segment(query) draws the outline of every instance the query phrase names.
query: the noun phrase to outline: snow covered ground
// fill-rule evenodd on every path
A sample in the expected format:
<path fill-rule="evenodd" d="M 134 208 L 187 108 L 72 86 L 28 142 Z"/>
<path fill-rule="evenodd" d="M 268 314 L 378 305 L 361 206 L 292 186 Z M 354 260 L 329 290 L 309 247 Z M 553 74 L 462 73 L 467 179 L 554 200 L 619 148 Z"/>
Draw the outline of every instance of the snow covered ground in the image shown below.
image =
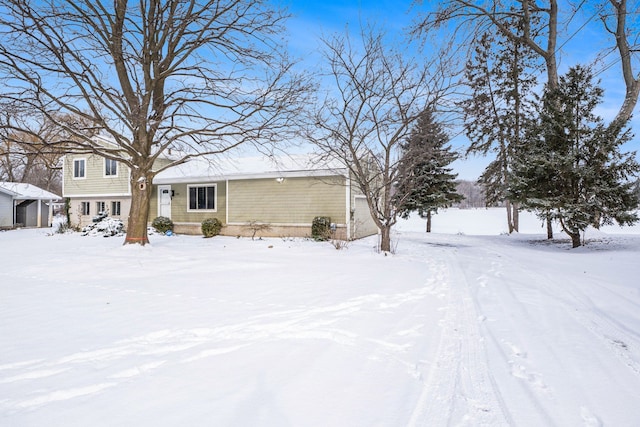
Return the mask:
<path fill-rule="evenodd" d="M 0 426 L 639 426 L 640 418 L 640 227 L 587 232 L 588 245 L 572 251 L 569 240 L 548 243 L 538 220 L 525 214 L 519 235 L 504 236 L 504 210 L 449 210 L 434 216 L 433 234 L 423 233 L 424 221 L 413 218 L 397 225 L 395 255 L 376 254 L 375 237 L 358 241 L 339 251 L 328 243 L 283 239 L 256 240 L 219 237 L 208 239 L 191 236 L 151 236 L 151 247 L 122 247 L 122 238 L 53 234 L 43 229 L 0 232 Z"/>

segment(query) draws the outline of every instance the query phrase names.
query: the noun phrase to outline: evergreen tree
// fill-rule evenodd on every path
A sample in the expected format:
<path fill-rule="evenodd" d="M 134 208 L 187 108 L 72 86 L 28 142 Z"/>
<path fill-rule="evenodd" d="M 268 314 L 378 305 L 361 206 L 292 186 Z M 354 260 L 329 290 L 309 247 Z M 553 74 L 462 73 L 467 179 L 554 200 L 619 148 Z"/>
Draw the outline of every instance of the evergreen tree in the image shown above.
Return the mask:
<path fill-rule="evenodd" d="M 450 207 L 454 203 L 461 201 L 464 197 L 457 193 L 455 180 L 458 174 L 452 173 L 452 168 L 448 167 L 459 156 L 450 148 L 448 135 L 444 131 L 442 125 L 435 120 L 431 110 L 425 110 L 420 116 L 405 143 L 402 144 L 402 157 L 399 163 L 395 199 L 399 215 L 404 218 L 408 217 L 410 212 L 417 211 L 421 218 L 427 219 L 427 232 L 431 232 L 431 216 L 440 208 Z"/>
<path fill-rule="evenodd" d="M 593 82 L 593 74 L 589 68 L 576 66 L 560 79 L 557 89 L 547 89 L 543 97 L 538 120 L 530 128 L 526 143 L 520 146 L 518 159 L 514 166 L 515 177 L 511 190 L 512 197 L 518 199 L 527 207 L 542 213 L 548 212 L 552 218 L 558 220 L 563 230 L 571 237 L 573 248 L 581 245 L 581 233 L 590 225 L 596 227 L 615 222 L 621 225 L 631 225 L 639 219 L 633 211 L 638 207 L 638 200 L 634 192 L 632 179 L 640 170 L 640 166 L 634 159 L 634 153 L 620 153 L 620 146 L 631 138 L 630 129 L 622 126 L 605 126 L 602 119 L 593 112 L 602 99 L 603 90 Z"/>
<path fill-rule="evenodd" d="M 467 63 L 465 74 L 467 84 L 471 90 L 470 96 L 461 103 L 465 117 L 464 130 L 471 143 L 466 153 L 478 153 L 485 155 L 491 152 L 496 153 L 494 158 L 477 181 L 483 186 L 487 203 L 492 204 L 506 201 L 508 232 L 518 231 L 518 207 L 507 195 L 513 159 L 513 147 L 519 145 L 525 130 L 524 123 L 533 111 L 530 94 L 537 80 L 529 71 L 534 65 L 534 58 L 532 52 L 520 42 L 497 35 L 484 34 L 477 42 L 472 58 Z M 519 31 L 518 26 L 513 23 L 514 31 Z"/>

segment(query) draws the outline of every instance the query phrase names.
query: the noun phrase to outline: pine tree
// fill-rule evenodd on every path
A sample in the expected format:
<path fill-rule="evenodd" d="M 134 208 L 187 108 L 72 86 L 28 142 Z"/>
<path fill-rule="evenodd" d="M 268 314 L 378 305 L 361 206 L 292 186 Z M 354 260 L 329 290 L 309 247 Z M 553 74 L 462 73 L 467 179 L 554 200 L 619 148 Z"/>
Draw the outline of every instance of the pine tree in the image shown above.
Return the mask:
<path fill-rule="evenodd" d="M 561 77 L 557 88 L 546 91 L 543 97 L 538 120 L 530 128 L 526 143 L 520 146 L 518 160 L 514 165 L 515 179 L 511 189 L 512 197 L 518 199 L 527 207 L 542 213 L 548 212 L 552 218 L 558 220 L 562 228 L 571 238 L 573 247 L 581 246 L 581 233 L 589 226 L 597 227 L 615 222 L 621 225 L 631 225 L 639 219 L 633 211 L 638 207 L 638 200 L 634 192 L 632 179 L 640 170 L 640 166 L 634 159 L 635 153 L 620 153 L 620 146 L 631 138 L 630 129 L 622 126 L 605 126 L 604 121 L 593 112 L 602 100 L 603 90 L 593 82 L 593 74 L 589 68 L 577 66 Z"/>
<path fill-rule="evenodd" d="M 464 197 L 457 193 L 455 180 L 458 174 L 452 173 L 452 168 L 447 167 L 459 157 L 451 148 L 448 135 L 444 131 L 442 125 L 435 120 L 432 111 L 426 109 L 418 119 L 416 124 L 406 142 L 402 144 L 402 157 L 399 163 L 395 199 L 399 215 L 404 218 L 408 217 L 411 212 L 417 211 L 421 218 L 427 219 L 427 232 L 431 232 L 431 216 L 440 208 L 450 207 L 454 203 L 461 201 Z"/>
<path fill-rule="evenodd" d="M 475 153 L 486 154 L 493 152 L 495 156 L 478 180 L 485 190 L 485 197 L 488 205 L 506 201 L 508 233 L 518 230 L 518 207 L 507 196 L 513 158 L 513 147 L 519 145 L 524 133 L 524 123 L 533 110 L 530 94 L 536 83 L 536 78 L 527 71 L 534 66 L 532 52 L 521 43 L 496 35 L 484 34 L 477 42 L 472 58 L 467 63 L 465 74 L 467 84 L 471 90 L 470 96 L 461 103 L 465 118 L 464 130 L 471 143 L 466 154 Z"/>

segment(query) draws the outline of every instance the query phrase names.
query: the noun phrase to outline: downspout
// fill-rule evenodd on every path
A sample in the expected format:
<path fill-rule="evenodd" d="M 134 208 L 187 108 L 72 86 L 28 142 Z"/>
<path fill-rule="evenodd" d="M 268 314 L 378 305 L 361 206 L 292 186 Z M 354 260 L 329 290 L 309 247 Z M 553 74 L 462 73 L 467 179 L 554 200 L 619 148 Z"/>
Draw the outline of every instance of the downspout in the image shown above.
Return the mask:
<path fill-rule="evenodd" d="M 229 181 L 228 179 L 225 181 L 226 185 L 226 192 L 225 201 L 226 199 L 225 208 L 225 225 L 228 225 L 229 221 Z"/>
<path fill-rule="evenodd" d="M 346 240 L 352 240 L 351 231 L 351 182 L 349 174 L 345 175 L 346 183 L 346 222 L 345 220 L 346 228 Z"/>
<path fill-rule="evenodd" d="M 37 217 L 36 226 L 37 228 L 41 228 L 42 226 L 42 216 L 41 218 L 42 212 L 42 201 L 39 199 L 37 199 Z"/>
<path fill-rule="evenodd" d="M 52 227 L 53 225 L 53 200 L 50 200 L 49 202 L 48 215 L 48 227 Z"/>

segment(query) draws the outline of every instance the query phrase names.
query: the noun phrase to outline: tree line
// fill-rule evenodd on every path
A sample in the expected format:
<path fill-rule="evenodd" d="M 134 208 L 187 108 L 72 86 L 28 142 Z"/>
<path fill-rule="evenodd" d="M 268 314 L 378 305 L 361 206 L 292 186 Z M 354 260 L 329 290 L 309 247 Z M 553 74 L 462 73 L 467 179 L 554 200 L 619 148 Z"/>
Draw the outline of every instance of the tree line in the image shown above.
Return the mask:
<path fill-rule="evenodd" d="M 320 77 L 299 70 L 283 39 L 288 13 L 266 0 L 169 0 L 119 1 L 60 0 L 54 1 L 0 0 L 0 156 L 21 154 L 27 159 L 35 153 L 54 158 L 62 153 L 92 153 L 121 162 L 131 170 L 132 202 L 125 243 L 146 244 L 150 198 L 150 184 L 159 172 L 199 156 L 223 155 L 247 144 L 266 154 L 286 149 L 282 142 L 303 140 L 328 157 L 341 160 L 367 201 L 372 217 L 382 232 L 381 250 L 390 251 L 390 232 L 398 217 L 416 211 L 428 219 L 437 209 L 460 201 L 450 164 L 462 153 L 452 151 L 447 134 L 461 126 L 470 142 L 468 153 L 496 154 L 480 179 L 488 202 L 506 202 L 510 230 L 517 230 L 517 211 L 522 208 L 535 210 L 550 223 L 558 220 L 577 246 L 582 229 L 610 222 L 633 223 L 637 201 L 631 182 L 639 170 L 631 155 L 619 151 L 631 136 L 628 123 L 639 97 L 638 50 L 629 37 L 635 30 L 625 0 L 607 0 L 595 7 L 584 2 L 578 7 L 556 0 L 476 3 L 465 0 L 449 0 L 434 6 L 417 2 L 410 10 L 416 17 L 403 42 L 394 41 L 375 23 L 363 23 L 355 35 L 350 31 L 320 37 L 323 69 Z M 608 124 L 594 114 L 603 93 L 589 64 L 578 64 L 562 75 L 557 71 L 565 42 L 575 36 L 567 26 L 578 12 L 594 14 L 615 53 L 626 91 L 615 118 Z M 159 169 L 155 160 L 168 150 L 185 154 Z M 113 139 L 115 146 L 100 145 L 92 138 L 98 132 Z"/>

